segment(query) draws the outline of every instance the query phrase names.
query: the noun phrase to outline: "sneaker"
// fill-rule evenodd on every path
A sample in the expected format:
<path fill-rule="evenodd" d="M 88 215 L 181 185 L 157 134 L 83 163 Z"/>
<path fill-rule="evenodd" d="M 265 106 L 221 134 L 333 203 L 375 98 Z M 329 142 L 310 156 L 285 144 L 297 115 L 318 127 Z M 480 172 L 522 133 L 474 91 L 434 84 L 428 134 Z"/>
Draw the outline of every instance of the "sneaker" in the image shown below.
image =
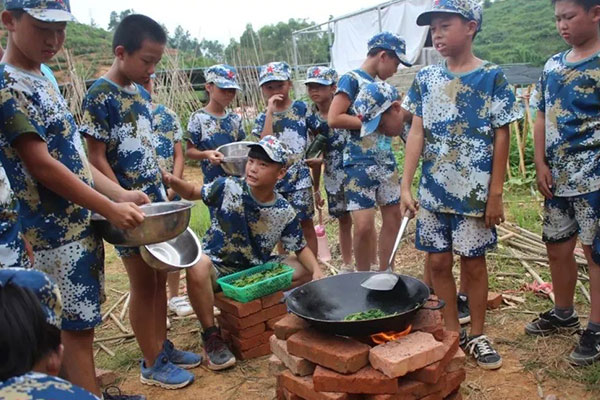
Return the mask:
<path fill-rule="evenodd" d="M 461 329 L 460 333 L 459 334 L 459 346 L 464 349 L 468 341 L 468 337 L 466 329 Z"/>
<path fill-rule="evenodd" d="M 567 331 L 572 333 L 580 328 L 579 318 L 576 312 L 575 312 L 568 318 L 564 320 L 557 317 L 553 308 L 550 310 L 540 314 L 538 318 L 527 324 L 525 328 L 525 332 L 530 335 L 547 335 L 555 333 L 560 330 Z"/>
<path fill-rule="evenodd" d="M 144 360 L 141 361 L 141 373 L 140 380 L 142 384 L 158 386 L 167 389 L 177 389 L 182 388 L 192 383 L 194 379 L 194 375 L 170 362 L 164 351 L 161 351 L 158 355 L 154 363 L 151 367 L 147 367 Z"/>
<path fill-rule="evenodd" d="M 579 343 L 571 353 L 569 356 L 569 360 L 574 364 L 581 366 L 588 365 L 600 360 L 600 332 L 596 332 L 586 329 L 579 332 L 581 336 Z"/>
<path fill-rule="evenodd" d="M 168 306 L 169 310 L 177 315 L 177 316 L 182 317 L 187 316 L 193 314 L 194 311 L 186 296 L 181 296 L 177 297 L 174 297 L 168 300 Z"/>
<path fill-rule="evenodd" d="M 221 337 L 220 329 L 213 327 L 201 334 L 204 345 L 204 347 L 208 357 L 208 368 L 212 370 L 221 370 L 233 366 L 237 361 Z"/>
<path fill-rule="evenodd" d="M 125 395 L 121 393 L 120 389 L 116 386 L 108 386 L 102 393 L 102 398 L 105 400 L 146 400 L 146 397 L 142 395 Z"/>
<path fill-rule="evenodd" d="M 203 359 L 201 355 L 192 352 L 179 350 L 175 348 L 174 344 L 170 340 L 166 339 L 163 344 L 163 351 L 167 356 L 170 362 L 181 368 L 188 369 L 194 368 L 200 365 Z"/>
<path fill-rule="evenodd" d="M 459 322 L 462 325 L 469 323 L 471 319 L 470 314 L 468 299 L 467 295 L 458 292 L 457 299 L 457 303 Z"/>
<path fill-rule="evenodd" d="M 502 365 L 502 359 L 501 357 L 492 346 L 491 340 L 484 335 L 478 335 L 469 337 L 465 346 L 465 351 L 472 355 L 475 359 L 478 365 L 483 369 L 492 370 L 500 368 Z"/>

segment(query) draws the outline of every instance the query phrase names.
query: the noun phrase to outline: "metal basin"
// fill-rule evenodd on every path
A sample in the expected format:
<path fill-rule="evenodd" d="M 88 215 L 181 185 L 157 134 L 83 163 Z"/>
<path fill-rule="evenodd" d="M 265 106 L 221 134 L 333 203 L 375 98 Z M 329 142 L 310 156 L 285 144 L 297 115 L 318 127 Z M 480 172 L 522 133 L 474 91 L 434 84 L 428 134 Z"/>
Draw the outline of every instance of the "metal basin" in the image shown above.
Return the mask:
<path fill-rule="evenodd" d="M 199 261 L 202 253 L 200 241 L 191 229 L 187 228 L 183 233 L 171 240 L 160 243 L 142 246 L 140 248 L 141 256 L 148 265 L 157 270 L 167 272 L 177 271 L 191 267 Z"/>
<path fill-rule="evenodd" d="M 127 230 L 120 229 L 114 226 L 102 216 L 98 214 L 93 214 L 91 218 L 93 226 L 107 242 L 116 245 L 130 247 L 136 247 L 149 244 L 160 243 L 174 238 L 182 233 L 188 226 L 191 215 L 191 208 L 196 204 L 188 201 L 173 201 L 171 202 L 158 202 L 140 206 L 146 216 L 143 222 L 135 228 Z"/>
<path fill-rule="evenodd" d="M 226 144 L 215 149 L 224 155 L 224 159 L 221 163 L 221 166 L 227 174 L 237 176 L 243 176 L 245 173 L 245 169 L 249 150 L 248 145 L 255 144 L 255 142 L 245 141 Z"/>

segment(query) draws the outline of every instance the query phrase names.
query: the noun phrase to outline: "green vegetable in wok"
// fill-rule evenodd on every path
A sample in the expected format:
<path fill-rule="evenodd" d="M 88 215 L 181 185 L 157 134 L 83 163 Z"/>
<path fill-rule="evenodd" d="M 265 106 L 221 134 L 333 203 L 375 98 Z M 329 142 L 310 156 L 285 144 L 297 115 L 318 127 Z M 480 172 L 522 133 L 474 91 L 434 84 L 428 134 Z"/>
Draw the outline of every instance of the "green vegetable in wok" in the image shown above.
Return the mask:
<path fill-rule="evenodd" d="M 395 315 L 398 313 L 390 314 L 386 313 L 380 309 L 370 309 L 372 310 L 363 311 L 350 314 L 344 317 L 344 321 L 354 321 L 367 320 L 385 317 Z"/>
<path fill-rule="evenodd" d="M 253 284 L 273 277 L 284 273 L 288 271 L 285 267 L 285 264 L 277 264 L 275 267 L 252 274 L 244 276 L 235 280 L 230 284 L 236 287 L 243 287 L 248 286 Z"/>

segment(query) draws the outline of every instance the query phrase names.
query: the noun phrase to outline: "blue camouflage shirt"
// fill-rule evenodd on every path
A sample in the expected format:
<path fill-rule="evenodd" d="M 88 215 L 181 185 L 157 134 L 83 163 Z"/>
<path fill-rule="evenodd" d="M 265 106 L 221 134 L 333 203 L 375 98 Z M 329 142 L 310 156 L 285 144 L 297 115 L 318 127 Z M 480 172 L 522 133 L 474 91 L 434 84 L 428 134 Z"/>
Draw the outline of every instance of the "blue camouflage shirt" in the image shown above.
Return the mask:
<path fill-rule="evenodd" d="M 80 387 L 60 378 L 36 372 L 29 372 L 29 373 L 0 382 L 0 399 L 5 400 L 100 400 L 96 396 Z"/>
<path fill-rule="evenodd" d="M 493 144 L 496 129 L 522 117 L 522 111 L 519 106 L 502 70 L 495 64 L 484 62 L 478 69 L 462 74 L 454 74 L 446 69 L 445 62 L 436 65 L 428 66 L 419 71 L 403 103 L 403 107 L 413 114 L 422 118 L 425 132 L 424 146 L 422 156 L 422 175 L 419 190 L 420 204 L 429 211 L 480 217 L 484 215 L 489 192 L 492 166 Z"/>
<path fill-rule="evenodd" d="M 84 100 L 83 107 L 84 114 L 81 129 L 82 133 L 106 144 L 106 157 L 121 186 L 128 190 L 140 190 L 146 193 L 152 201 L 165 201 L 166 194 L 160 173 L 152 123 L 151 99 L 149 93 L 142 87 L 136 84 L 133 90 L 126 89 L 103 77 L 97 80 L 89 89 Z"/>
<path fill-rule="evenodd" d="M 291 252 L 302 250 L 306 245 L 299 220 L 293 207 L 278 193 L 273 201 L 269 203 L 260 203 L 253 197 L 247 184 L 243 179 L 235 177 L 222 177 L 202 187 L 202 199 L 208 207 L 212 208 L 211 225 L 203 240 L 203 250 L 211 259 L 214 263 L 221 266 L 229 273 L 249 268 L 269 261 L 272 252 L 277 243 L 281 241 L 285 250 Z"/>
<path fill-rule="evenodd" d="M 189 119 L 187 140 L 192 143 L 195 147 L 202 151 L 211 150 L 215 150 L 220 146 L 234 142 L 245 140 L 246 135 L 243 128 L 241 117 L 235 113 L 229 112 L 224 116 L 216 116 L 207 112 L 206 110 L 200 109 L 192 114 Z M 208 159 L 200 160 L 200 165 L 202 169 L 204 177 L 204 182 L 208 183 L 219 177 L 225 177 L 227 175 L 220 165 L 212 165 Z"/>
<path fill-rule="evenodd" d="M 537 103 L 538 110 L 545 113 L 545 142 L 546 158 L 552 173 L 554 185 L 554 196 L 574 196 L 600 190 L 600 54 L 596 54 L 586 59 L 573 63 L 566 61 L 567 51 L 553 56 L 546 63 L 535 94 L 533 103 Z"/>
<path fill-rule="evenodd" d="M 164 169 L 172 174 L 174 166 L 174 145 L 182 141 L 183 133 L 181 125 L 176 113 L 163 105 L 159 103 L 153 111 L 153 125 L 155 133 L 156 147 L 156 153 L 158 157 L 158 163 L 160 168 Z"/>
<path fill-rule="evenodd" d="M 26 254 L 19 216 L 19 206 L 18 201 L 12 190 L 4 169 L 0 163 L 0 268 L 28 267 L 30 264 Z"/>
<path fill-rule="evenodd" d="M 311 187 L 312 182 L 309 168 L 304 159 L 309 142 L 307 124 L 308 106 L 303 102 L 298 100 L 293 102 L 288 110 L 273 113 L 273 136 L 277 137 L 286 147 L 290 152 L 288 164 L 288 170 L 284 178 L 279 181 L 276 186 L 276 190 L 283 193 L 295 191 Z M 264 112 L 256 118 L 255 125 L 252 132 L 255 136 L 260 137 L 263 130 L 266 116 Z"/>
<path fill-rule="evenodd" d="M 0 159 L 15 195 L 19 201 L 19 211 L 23 232 L 35 251 L 56 248 L 91 235 L 90 211 L 58 195 L 35 180 L 21 161 L 12 143 L 23 135 L 30 133 L 36 134 L 47 144 L 50 155 L 64 165 L 84 182 L 92 186 L 92 178 L 81 137 L 79 133 L 74 119 L 64 98 L 47 78 L 30 73 L 7 64 L 0 64 Z"/>

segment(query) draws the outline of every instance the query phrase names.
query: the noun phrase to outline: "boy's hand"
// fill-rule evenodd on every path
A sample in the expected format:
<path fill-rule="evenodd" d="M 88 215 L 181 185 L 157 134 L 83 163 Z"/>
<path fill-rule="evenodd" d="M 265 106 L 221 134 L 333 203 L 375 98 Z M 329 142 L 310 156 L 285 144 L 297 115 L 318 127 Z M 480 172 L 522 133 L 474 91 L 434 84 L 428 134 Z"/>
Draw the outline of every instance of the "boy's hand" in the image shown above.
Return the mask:
<path fill-rule="evenodd" d="M 23 239 L 26 253 L 29 259 L 32 266 L 34 265 L 34 252 L 32 246 L 29 242 L 29 241 L 24 238 Z"/>
<path fill-rule="evenodd" d="M 123 192 L 116 198 L 114 200 L 119 203 L 130 202 L 134 203 L 137 205 L 149 204 L 151 201 L 147 195 L 143 192 L 138 190 L 123 190 Z"/>
<path fill-rule="evenodd" d="M 309 168 L 320 168 L 323 162 L 323 159 L 319 157 L 319 158 L 306 159 L 305 161 Z"/>
<path fill-rule="evenodd" d="M 267 112 L 274 112 L 276 108 L 276 103 L 283 101 L 283 95 L 281 94 L 275 94 L 269 98 L 267 106 Z"/>
<path fill-rule="evenodd" d="M 485 217 L 485 223 L 487 228 L 493 227 L 505 221 L 503 206 L 502 197 L 501 193 L 489 196 L 486 206 Z"/>
<path fill-rule="evenodd" d="M 553 196 L 552 190 L 553 188 L 553 182 L 551 172 L 548 166 L 545 162 L 536 163 L 536 177 L 538 189 L 543 196 L 547 199 L 551 199 Z"/>
<path fill-rule="evenodd" d="M 401 199 L 400 208 L 402 217 L 407 216 L 412 219 L 417 213 L 419 206 L 418 202 L 412 198 L 412 194 L 410 190 L 401 192 Z"/>
<path fill-rule="evenodd" d="M 315 190 L 314 193 L 314 199 L 316 207 L 316 208 L 320 210 L 324 205 L 325 202 L 323 198 L 322 200 L 321 194 L 319 190 Z"/>
<path fill-rule="evenodd" d="M 312 280 L 318 280 L 324 278 L 324 276 L 323 272 L 322 272 L 320 267 L 317 267 L 313 273 L 312 278 Z"/>
<path fill-rule="evenodd" d="M 218 165 L 223 161 L 225 157 L 222 153 L 215 150 L 211 151 L 209 151 L 208 156 L 207 158 L 212 165 Z"/>
<path fill-rule="evenodd" d="M 167 191 L 167 198 L 170 202 L 171 201 L 177 196 L 177 194 L 172 188 L 168 188 Z"/>
<path fill-rule="evenodd" d="M 105 216 L 110 223 L 121 229 L 131 229 L 137 227 L 145 219 L 145 215 L 137 205 L 128 201 L 127 203 L 113 203 L 109 214 Z"/>

